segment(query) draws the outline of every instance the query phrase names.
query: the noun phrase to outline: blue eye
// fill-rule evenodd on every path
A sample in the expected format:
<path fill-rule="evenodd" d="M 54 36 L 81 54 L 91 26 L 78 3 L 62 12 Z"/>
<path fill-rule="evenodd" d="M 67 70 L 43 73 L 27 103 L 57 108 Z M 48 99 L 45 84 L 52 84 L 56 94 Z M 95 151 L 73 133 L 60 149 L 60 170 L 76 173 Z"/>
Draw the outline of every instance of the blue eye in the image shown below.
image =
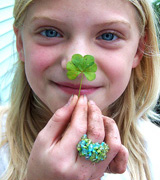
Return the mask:
<path fill-rule="evenodd" d="M 54 38 L 55 37 L 61 37 L 61 35 L 56 31 L 52 29 L 47 29 L 43 31 L 42 30 L 41 35 L 48 37 Z"/>
<path fill-rule="evenodd" d="M 99 38 L 100 39 L 108 41 L 113 41 L 117 39 L 118 38 L 115 34 L 111 33 L 106 33 L 102 34 Z"/>

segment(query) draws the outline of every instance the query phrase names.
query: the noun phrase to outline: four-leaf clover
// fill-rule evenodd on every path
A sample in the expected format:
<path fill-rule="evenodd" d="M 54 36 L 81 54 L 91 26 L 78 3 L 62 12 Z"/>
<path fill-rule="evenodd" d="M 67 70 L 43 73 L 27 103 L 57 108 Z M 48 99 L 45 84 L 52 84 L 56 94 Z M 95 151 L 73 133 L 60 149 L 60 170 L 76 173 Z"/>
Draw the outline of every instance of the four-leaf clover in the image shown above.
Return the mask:
<path fill-rule="evenodd" d="M 84 74 L 86 78 L 90 81 L 94 80 L 96 78 L 96 74 L 95 73 L 97 70 L 97 66 L 95 62 L 94 57 L 90 55 L 86 55 L 83 57 L 82 55 L 78 54 L 74 54 L 72 57 L 71 61 L 68 62 L 66 66 L 67 72 L 67 76 L 70 80 L 74 80 L 75 79 L 81 74 L 81 79 L 79 91 L 79 95 L 77 96 L 80 96 L 80 94 L 83 78 L 83 76 Z"/>

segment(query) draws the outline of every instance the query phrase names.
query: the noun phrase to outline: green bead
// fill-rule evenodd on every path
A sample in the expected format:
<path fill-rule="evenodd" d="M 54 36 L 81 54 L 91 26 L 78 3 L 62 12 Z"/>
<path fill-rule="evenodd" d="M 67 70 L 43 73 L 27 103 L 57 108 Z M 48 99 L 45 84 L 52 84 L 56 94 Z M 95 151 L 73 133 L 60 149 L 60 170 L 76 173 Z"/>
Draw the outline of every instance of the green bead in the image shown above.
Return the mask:
<path fill-rule="evenodd" d="M 88 159 L 92 161 L 92 162 L 96 162 L 97 163 L 106 159 L 107 157 L 107 152 L 109 151 L 109 147 L 106 143 L 102 142 L 101 144 L 97 143 L 93 143 L 90 139 L 88 139 L 86 134 L 84 135 L 83 135 L 80 142 L 78 143 L 77 148 L 78 151 L 80 156 L 85 156 L 87 160 Z M 90 146 L 91 144 L 91 148 L 89 148 Z"/>

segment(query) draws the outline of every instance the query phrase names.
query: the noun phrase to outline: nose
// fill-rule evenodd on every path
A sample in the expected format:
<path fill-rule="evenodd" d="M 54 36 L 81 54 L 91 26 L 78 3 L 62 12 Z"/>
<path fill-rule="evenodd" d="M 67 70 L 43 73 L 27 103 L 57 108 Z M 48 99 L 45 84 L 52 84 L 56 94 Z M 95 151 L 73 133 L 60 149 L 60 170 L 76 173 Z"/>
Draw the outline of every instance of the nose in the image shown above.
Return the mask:
<path fill-rule="evenodd" d="M 68 61 L 70 61 L 74 53 L 75 54 L 81 54 L 82 56 L 87 55 L 93 55 L 93 53 L 91 49 L 91 46 L 88 40 L 84 38 L 80 37 L 78 37 L 75 39 L 70 40 L 70 42 L 68 42 L 64 51 L 62 52 L 64 53 L 63 58 L 61 62 L 61 65 L 63 69 L 66 69 L 66 65 Z"/>

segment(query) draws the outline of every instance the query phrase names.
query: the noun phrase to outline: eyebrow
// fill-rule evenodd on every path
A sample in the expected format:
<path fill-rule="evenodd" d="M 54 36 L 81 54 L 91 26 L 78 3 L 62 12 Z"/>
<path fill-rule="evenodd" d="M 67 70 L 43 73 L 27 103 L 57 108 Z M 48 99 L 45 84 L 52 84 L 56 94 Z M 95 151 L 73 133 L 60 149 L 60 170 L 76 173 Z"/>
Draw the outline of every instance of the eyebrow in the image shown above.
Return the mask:
<path fill-rule="evenodd" d="M 56 18 L 52 18 L 45 16 L 35 16 L 31 19 L 31 23 L 33 23 L 37 21 L 50 21 L 64 24 L 66 23 L 61 20 L 55 17 Z"/>
<path fill-rule="evenodd" d="M 116 19 L 118 20 L 112 19 L 114 20 L 107 20 L 96 24 L 93 26 L 97 27 L 112 26 L 112 25 L 121 24 L 127 26 L 129 27 L 127 28 L 131 28 L 131 24 L 128 22 L 124 20 L 122 20 Z M 44 20 L 56 23 L 64 24 L 65 25 L 66 23 L 60 19 L 56 17 L 52 18 L 47 16 L 35 16 L 31 19 L 31 23 L 33 23 L 37 21 L 46 21 Z"/>
<path fill-rule="evenodd" d="M 129 30 L 131 28 L 131 24 L 129 22 L 122 20 L 110 20 L 105 22 L 93 25 L 96 27 L 99 27 L 104 26 L 102 27 L 107 26 L 118 25 L 116 24 L 120 25 L 118 24 L 128 26 Z"/>

